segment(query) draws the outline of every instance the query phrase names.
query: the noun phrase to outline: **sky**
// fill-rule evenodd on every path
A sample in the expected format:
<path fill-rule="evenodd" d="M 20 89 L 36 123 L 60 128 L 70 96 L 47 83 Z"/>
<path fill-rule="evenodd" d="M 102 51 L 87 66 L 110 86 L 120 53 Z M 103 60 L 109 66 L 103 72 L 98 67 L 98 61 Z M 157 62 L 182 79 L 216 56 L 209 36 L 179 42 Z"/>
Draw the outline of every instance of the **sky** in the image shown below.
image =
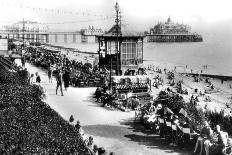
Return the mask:
<path fill-rule="evenodd" d="M 14 22 L 24 19 L 26 20 L 37 21 L 41 23 L 41 25 L 48 25 L 51 31 L 72 31 L 87 27 L 90 25 L 108 30 L 114 23 L 115 12 L 114 7 L 116 0 L 0 0 L 0 25 L 9 25 Z M 217 28 L 218 26 L 222 27 L 228 24 L 228 27 L 232 26 L 232 0 L 117 0 L 119 4 L 122 17 L 122 25 L 128 29 L 136 31 L 143 31 L 148 30 L 158 22 L 161 21 L 166 21 L 169 15 L 174 22 L 184 23 L 192 26 L 193 31 L 198 29 L 207 30 L 213 27 Z"/>

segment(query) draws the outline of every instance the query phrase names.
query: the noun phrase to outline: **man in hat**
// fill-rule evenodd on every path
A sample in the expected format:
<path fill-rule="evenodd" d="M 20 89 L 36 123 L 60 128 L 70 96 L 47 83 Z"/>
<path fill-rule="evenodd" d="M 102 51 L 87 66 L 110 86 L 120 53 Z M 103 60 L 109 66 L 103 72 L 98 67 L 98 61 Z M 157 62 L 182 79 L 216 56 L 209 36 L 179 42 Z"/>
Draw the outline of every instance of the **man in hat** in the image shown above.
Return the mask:
<path fill-rule="evenodd" d="M 203 149 L 203 145 L 205 141 L 205 140 L 209 139 L 213 132 L 212 131 L 212 130 L 209 125 L 207 121 L 204 121 L 203 125 L 205 126 L 201 129 L 200 135 L 197 140 L 194 151 L 194 155 L 196 153 L 199 145 L 200 143 L 200 154 L 202 154 Z"/>

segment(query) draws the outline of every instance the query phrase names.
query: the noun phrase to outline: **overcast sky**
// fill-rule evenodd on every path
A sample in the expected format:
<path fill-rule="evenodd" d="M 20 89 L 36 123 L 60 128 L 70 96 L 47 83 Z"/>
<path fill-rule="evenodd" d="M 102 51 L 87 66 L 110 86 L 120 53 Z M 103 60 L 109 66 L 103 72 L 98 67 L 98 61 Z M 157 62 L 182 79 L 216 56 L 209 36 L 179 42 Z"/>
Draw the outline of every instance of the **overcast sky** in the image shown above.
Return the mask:
<path fill-rule="evenodd" d="M 52 30 L 78 30 L 89 25 L 93 25 L 97 27 L 102 27 L 103 29 L 107 29 L 114 24 L 114 7 L 116 0 L 0 0 L 0 25 L 6 25 L 23 19 L 47 23 Z M 191 25 L 193 30 L 205 25 L 223 25 L 224 23 L 231 24 L 232 22 L 232 0 L 118 0 L 119 5 L 122 13 L 122 19 L 123 25 L 129 29 L 132 29 L 136 31 L 142 31 L 147 30 L 159 21 L 164 21 L 170 16 L 173 21 L 181 23 L 185 23 Z"/>

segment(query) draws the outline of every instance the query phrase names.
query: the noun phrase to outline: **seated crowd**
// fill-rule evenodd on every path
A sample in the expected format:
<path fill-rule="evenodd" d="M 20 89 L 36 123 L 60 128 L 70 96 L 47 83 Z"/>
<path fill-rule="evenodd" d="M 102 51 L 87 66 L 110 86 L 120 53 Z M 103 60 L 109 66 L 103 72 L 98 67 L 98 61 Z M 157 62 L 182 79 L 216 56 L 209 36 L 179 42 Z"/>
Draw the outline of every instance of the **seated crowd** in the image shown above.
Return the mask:
<path fill-rule="evenodd" d="M 150 129 L 159 134 L 160 136 L 165 138 L 169 142 L 171 146 L 189 147 L 189 148 L 193 149 L 194 143 L 195 145 L 193 152 L 203 155 L 204 152 L 207 155 L 223 155 L 232 154 L 232 143 L 228 143 L 232 140 L 228 137 L 228 133 L 221 130 L 220 124 L 215 126 L 213 131 L 207 121 L 203 121 L 203 126 L 199 128 L 194 127 L 191 123 L 191 119 L 189 119 L 185 110 L 181 109 L 178 114 L 174 114 L 169 108 L 161 104 L 155 103 L 152 101 L 144 105 L 140 105 L 135 114 L 136 119 L 139 119 L 143 123 L 145 128 Z"/>
<path fill-rule="evenodd" d="M 44 68 L 51 72 L 59 68 L 63 70 L 67 70 L 70 71 L 70 81 L 72 85 L 77 86 L 83 87 L 86 86 L 100 86 L 104 81 L 104 76 L 106 72 L 105 70 L 100 70 L 95 65 L 93 68 L 92 64 L 88 63 L 83 64 L 82 62 L 77 62 L 79 61 L 69 59 L 69 58 L 64 55 L 59 53 L 60 52 L 56 52 L 42 48 L 38 48 L 40 47 L 35 48 L 31 47 L 27 47 L 24 56 L 26 60 L 27 61 Z"/>

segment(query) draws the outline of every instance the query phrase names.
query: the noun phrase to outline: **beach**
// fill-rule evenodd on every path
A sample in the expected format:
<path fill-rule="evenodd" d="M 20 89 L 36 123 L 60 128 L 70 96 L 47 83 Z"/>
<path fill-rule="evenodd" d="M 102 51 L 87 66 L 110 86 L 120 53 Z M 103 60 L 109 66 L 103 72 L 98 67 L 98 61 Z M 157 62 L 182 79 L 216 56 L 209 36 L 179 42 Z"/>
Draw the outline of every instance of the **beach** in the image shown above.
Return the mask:
<path fill-rule="evenodd" d="M 205 94 L 205 96 L 201 96 L 198 98 L 199 100 L 198 104 L 202 109 L 220 112 L 221 110 L 226 109 L 226 103 L 231 103 L 232 89 L 230 88 L 230 84 L 232 84 L 232 81 L 226 81 L 222 84 L 220 79 L 212 78 L 210 79 L 215 88 L 214 89 L 211 93 Z M 206 90 L 210 90 L 209 86 L 205 81 L 206 77 L 202 77 L 202 81 L 198 82 L 194 82 L 194 78 L 193 77 L 188 75 L 189 74 L 183 74 L 175 72 L 175 80 L 176 82 L 184 80 L 183 81 L 183 89 L 187 89 L 188 93 L 188 95 L 182 95 L 186 102 L 189 102 L 192 95 L 196 96 L 200 96 L 199 95 L 200 90 L 202 93 Z M 150 79 L 153 79 L 152 84 L 154 81 L 154 77 L 158 76 L 157 75 L 161 76 L 164 80 L 164 85 L 159 87 L 158 89 L 154 87 L 152 87 L 152 94 L 156 97 L 161 90 L 165 90 L 167 87 L 172 88 L 175 92 L 176 88 L 172 86 L 171 87 L 168 83 L 167 75 L 164 73 L 161 74 L 153 71 L 148 71 L 148 73 L 150 77 Z M 210 102 L 206 102 L 205 100 L 206 96 L 210 97 L 212 101 Z M 197 91 L 199 92 L 195 92 L 195 89 L 199 90 Z"/>

